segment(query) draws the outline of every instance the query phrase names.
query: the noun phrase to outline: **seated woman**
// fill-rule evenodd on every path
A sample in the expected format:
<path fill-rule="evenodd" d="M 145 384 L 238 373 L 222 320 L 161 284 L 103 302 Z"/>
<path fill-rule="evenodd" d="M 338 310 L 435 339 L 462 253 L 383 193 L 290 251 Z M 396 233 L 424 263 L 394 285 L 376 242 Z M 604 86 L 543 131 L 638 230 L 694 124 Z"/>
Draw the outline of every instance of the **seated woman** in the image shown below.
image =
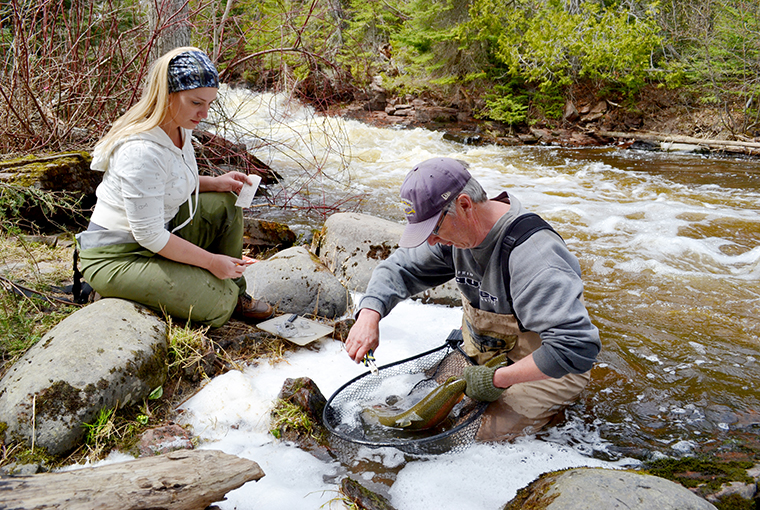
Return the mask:
<path fill-rule="evenodd" d="M 235 206 L 236 195 L 249 180 L 244 173 L 232 171 L 217 177 L 199 176 L 191 138 L 192 131 L 208 114 L 210 105 L 216 98 L 219 84 L 217 71 L 207 55 L 196 48 L 184 47 L 173 50 L 155 61 L 151 69 L 141 99 L 120 118 L 94 148 L 91 169 L 106 172 L 96 192 L 97 200 L 88 229 L 77 236 L 83 276 L 101 296 L 128 299 L 179 318 L 218 328 L 232 317 L 248 321 L 258 321 L 271 317 L 274 311 L 268 303 L 252 299 L 246 292 L 244 272 L 248 264 L 242 258 L 243 215 L 241 208 Z"/>

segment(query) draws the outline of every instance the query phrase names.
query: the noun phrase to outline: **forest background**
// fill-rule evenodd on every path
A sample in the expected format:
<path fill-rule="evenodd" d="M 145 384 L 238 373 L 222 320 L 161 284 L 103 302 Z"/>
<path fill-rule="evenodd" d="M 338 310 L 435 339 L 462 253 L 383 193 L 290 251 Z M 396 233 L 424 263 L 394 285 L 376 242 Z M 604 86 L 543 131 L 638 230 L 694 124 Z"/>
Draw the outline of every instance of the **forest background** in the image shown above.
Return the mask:
<path fill-rule="evenodd" d="M 137 98 L 149 65 L 172 34 L 183 33 L 190 43 L 208 52 L 220 69 L 222 81 L 260 90 L 284 91 L 328 114 L 355 100 L 379 82 L 390 95 L 401 98 L 424 98 L 440 105 L 466 106 L 474 117 L 519 129 L 536 124 L 554 126 L 562 124 L 564 104 L 580 96 L 604 99 L 629 112 L 641 112 L 653 97 L 663 106 L 678 106 L 682 112 L 710 109 L 718 118 L 720 136 L 746 140 L 760 135 L 760 2 L 749 0 L 231 0 L 104 0 L 3 0 L 0 13 L 0 158 L 37 151 L 88 149 Z M 700 135 L 696 128 L 685 134 Z"/>

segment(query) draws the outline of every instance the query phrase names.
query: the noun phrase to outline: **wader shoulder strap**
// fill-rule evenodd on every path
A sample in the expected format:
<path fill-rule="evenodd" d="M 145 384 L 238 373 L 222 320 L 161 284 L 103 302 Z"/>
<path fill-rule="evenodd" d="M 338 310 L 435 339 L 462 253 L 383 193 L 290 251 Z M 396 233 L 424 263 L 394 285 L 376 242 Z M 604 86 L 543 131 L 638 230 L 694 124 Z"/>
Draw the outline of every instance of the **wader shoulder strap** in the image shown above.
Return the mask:
<path fill-rule="evenodd" d="M 538 231 L 547 229 L 553 232 L 562 239 L 560 235 L 543 219 L 535 213 L 528 213 L 518 217 L 509 227 L 503 239 L 501 260 L 507 300 L 517 321 L 521 331 L 527 331 L 523 326 L 516 313 L 513 306 L 510 288 L 509 260 L 512 250 L 524 242 L 531 236 Z"/>

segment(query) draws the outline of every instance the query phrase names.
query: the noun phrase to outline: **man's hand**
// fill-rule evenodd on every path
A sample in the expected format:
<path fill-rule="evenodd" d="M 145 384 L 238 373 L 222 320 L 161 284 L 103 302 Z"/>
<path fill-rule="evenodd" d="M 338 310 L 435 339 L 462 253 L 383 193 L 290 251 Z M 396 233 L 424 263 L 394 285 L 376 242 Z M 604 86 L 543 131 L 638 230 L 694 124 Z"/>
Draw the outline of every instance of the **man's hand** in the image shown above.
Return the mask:
<path fill-rule="evenodd" d="M 494 366 L 481 365 L 464 367 L 463 374 L 466 383 L 465 394 L 469 397 L 475 400 L 487 402 L 491 402 L 497 400 L 501 395 L 505 388 L 497 388 L 493 383 L 494 374 L 501 366 L 498 364 Z"/>
<path fill-rule="evenodd" d="M 366 308 L 361 310 L 354 325 L 352 327 L 345 343 L 345 347 L 348 354 L 356 363 L 361 362 L 367 352 L 371 349 L 373 350 L 377 348 L 379 344 L 379 328 L 380 314 L 373 310 Z"/>

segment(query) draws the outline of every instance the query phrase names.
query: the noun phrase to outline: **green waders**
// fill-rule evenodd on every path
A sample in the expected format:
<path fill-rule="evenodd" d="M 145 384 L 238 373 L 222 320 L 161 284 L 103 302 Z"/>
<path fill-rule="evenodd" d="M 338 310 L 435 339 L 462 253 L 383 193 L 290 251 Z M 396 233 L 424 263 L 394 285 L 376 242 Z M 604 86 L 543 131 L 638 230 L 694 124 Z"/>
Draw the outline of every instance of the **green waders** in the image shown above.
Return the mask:
<path fill-rule="evenodd" d="M 85 280 L 103 297 L 113 297 L 135 301 L 159 312 L 163 311 L 175 317 L 218 328 L 228 321 L 237 303 L 239 295 L 245 291 L 246 283 L 244 278 L 221 280 L 205 269 L 167 259 L 134 243 L 98 247 L 81 250 L 79 255 Z M 242 210 L 234 205 L 236 198 L 232 193 L 200 193 L 197 211 L 192 221 L 174 234 L 210 252 L 240 258 L 242 254 L 243 219 Z M 189 204 L 185 203 L 170 223 L 169 230 L 182 223 L 189 217 Z"/>

